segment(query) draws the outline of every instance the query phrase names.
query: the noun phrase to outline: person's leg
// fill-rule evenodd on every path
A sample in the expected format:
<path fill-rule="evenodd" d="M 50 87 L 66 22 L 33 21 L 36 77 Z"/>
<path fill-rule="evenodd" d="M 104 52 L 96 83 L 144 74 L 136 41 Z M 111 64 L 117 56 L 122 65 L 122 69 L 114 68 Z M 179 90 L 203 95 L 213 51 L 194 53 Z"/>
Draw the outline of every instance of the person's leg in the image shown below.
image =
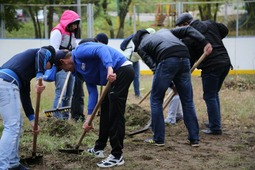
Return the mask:
<path fill-rule="evenodd" d="M 221 119 L 220 106 L 219 95 L 218 93 L 223 82 L 229 70 L 230 69 L 222 68 L 217 68 L 219 69 L 206 73 L 208 72 L 202 72 L 202 80 L 203 90 L 204 92 L 203 97 L 205 101 L 207 108 L 208 117 L 209 123 L 209 128 L 211 131 L 220 132 L 221 130 Z"/>
<path fill-rule="evenodd" d="M 176 124 L 176 117 L 177 115 L 180 102 L 179 101 L 179 96 L 177 95 L 175 95 L 172 99 L 169 104 L 168 115 L 165 121 L 167 123 Z"/>
<path fill-rule="evenodd" d="M 55 88 L 56 86 L 55 91 L 55 96 L 53 106 L 53 108 L 62 107 L 62 100 L 60 101 L 60 105 L 58 106 L 60 96 L 62 91 L 66 76 L 66 72 L 63 70 L 60 71 L 56 73 Z M 54 111 L 53 116 L 59 119 L 63 118 L 62 117 L 61 113 L 57 112 L 55 112 Z"/>
<path fill-rule="evenodd" d="M 185 125 L 188 131 L 189 137 L 188 135 L 188 140 L 193 141 L 198 141 L 199 139 L 199 127 L 197 118 L 194 104 L 193 99 L 193 91 L 191 82 L 190 63 L 188 58 L 184 58 L 186 59 L 183 59 L 182 64 L 181 71 L 177 73 L 174 79 L 175 80 L 173 80 L 176 86 L 178 93 L 180 97 L 183 111 L 183 116 Z"/>
<path fill-rule="evenodd" d="M 74 77 L 73 75 L 69 75 L 71 76 L 69 77 L 65 93 L 63 97 L 62 107 L 68 106 L 72 105 L 70 103 L 73 92 L 74 82 Z M 69 118 L 69 112 L 63 112 L 62 114 L 62 118 L 66 120 L 67 119 Z M 66 74 L 67 76 L 67 71 Z M 66 75 L 66 77 L 65 80 L 67 77 Z"/>
<path fill-rule="evenodd" d="M 180 61 L 179 59 L 174 57 L 175 58 L 169 58 L 163 61 L 158 65 L 154 75 L 153 80 L 151 94 L 150 98 L 151 114 L 152 123 L 153 139 L 157 144 L 164 144 L 165 136 L 165 128 L 163 110 L 163 101 L 165 94 L 166 91 L 169 87 L 175 74 L 177 73 L 179 69 Z"/>
<path fill-rule="evenodd" d="M 83 84 L 84 82 L 82 78 L 78 75 L 75 77 L 75 81 L 73 91 L 73 95 L 71 105 L 71 118 L 77 120 L 81 119 L 81 121 L 83 121 L 85 120 L 84 111 L 84 95 Z"/>
<path fill-rule="evenodd" d="M 95 151 L 100 150 L 104 150 L 105 146 L 106 148 L 108 138 L 109 136 L 109 127 L 110 129 L 109 121 L 106 120 L 109 120 L 109 91 L 108 93 L 105 97 L 101 105 L 101 110 L 99 126 L 99 136 L 95 143 L 94 149 Z"/>
<path fill-rule="evenodd" d="M 22 119 L 22 115 L 20 105 L 20 99 L 18 87 L 14 85 L 10 85 L 10 83 L 8 83 L 0 79 L 0 110 L 1 116 L 3 120 L 4 129 L 3 130 L 0 142 L 0 169 L 6 169 L 18 166 L 19 164 L 18 148 L 20 135 L 21 133 Z"/>
<path fill-rule="evenodd" d="M 111 154 L 116 158 L 120 158 L 122 154 L 123 144 L 124 139 L 125 135 L 125 119 L 124 115 L 126 106 L 126 102 L 128 95 L 128 91 L 131 84 L 134 78 L 134 71 L 132 66 L 130 65 L 131 66 L 126 66 L 122 67 L 116 72 L 117 76 L 117 78 L 112 84 L 112 86 L 109 93 L 109 125 L 110 127 L 109 132 L 110 138 L 110 142 L 112 149 Z"/>
<path fill-rule="evenodd" d="M 134 79 L 133 84 L 135 95 L 136 97 L 140 97 L 140 81 L 139 83 L 140 75 L 140 68 L 139 61 L 135 62 L 133 62 L 133 66 L 135 73 L 135 75 Z"/>

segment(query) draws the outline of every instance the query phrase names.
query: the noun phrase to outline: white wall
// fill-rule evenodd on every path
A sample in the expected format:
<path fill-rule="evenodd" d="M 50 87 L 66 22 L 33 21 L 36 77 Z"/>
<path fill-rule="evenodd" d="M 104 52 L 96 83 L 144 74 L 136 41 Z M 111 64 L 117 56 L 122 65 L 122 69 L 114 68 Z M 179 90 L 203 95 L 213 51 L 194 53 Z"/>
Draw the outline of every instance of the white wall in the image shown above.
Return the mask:
<path fill-rule="evenodd" d="M 233 65 L 235 70 L 255 70 L 255 37 L 241 37 L 239 38 L 225 38 L 224 41 L 223 41 L 229 53 L 231 59 L 232 65 Z M 1 65 L 10 58 L 14 55 L 25 50 L 29 48 L 37 48 L 45 45 L 49 45 L 49 39 L 0 39 L 0 65 Z M 119 46 L 122 41 L 122 39 L 110 39 L 108 45 L 113 47 L 119 50 L 120 52 Z M 140 60 L 141 66 L 141 70 L 148 70 L 148 67 L 141 61 Z"/>

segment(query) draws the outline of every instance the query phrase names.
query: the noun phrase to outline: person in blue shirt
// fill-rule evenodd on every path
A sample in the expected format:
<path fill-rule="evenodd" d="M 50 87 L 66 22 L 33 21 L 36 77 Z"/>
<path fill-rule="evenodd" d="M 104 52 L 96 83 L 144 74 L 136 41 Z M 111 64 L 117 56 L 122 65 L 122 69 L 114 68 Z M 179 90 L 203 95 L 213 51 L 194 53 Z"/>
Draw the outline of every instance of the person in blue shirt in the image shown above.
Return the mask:
<path fill-rule="evenodd" d="M 55 49 L 51 46 L 45 46 L 40 48 L 29 49 L 23 52 L 19 53 L 15 55 L 0 67 L 0 114 L 3 120 L 4 127 L 0 142 L 0 169 L 6 170 L 6 169 L 10 170 L 14 169 L 21 170 L 19 169 L 26 170 L 27 168 L 20 164 L 19 159 L 18 153 L 19 147 L 19 140 L 21 135 L 23 122 L 21 109 L 20 106 L 20 100 L 27 118 L 29 119 L 33 132 L 34 133 L 39 133 L 39 127 L 37 131 L 34 130 L 34 121 L 35 117 L 30 96 L 30 83 L 32 79 L 36 77 L 36 80 L 42 77 L 46 69 L 50 69 L 55 61 Z M 37 80 L 34 90 L 38 93 L 42 93 L 45 88 L 45 85 L 39 85 Z"/>
<path fill-rule="evenodd" d="M 98 94 L 97 85 L 104 86 L 108 81 L 112 84 L 107 95 L 104 99 L 101 106 L 100 119 L 99 137 L 93 148 L 88 149 L 88 151 L 97 157 L 103 158 L 104 156 L 103 150 L 106 146 L 109 137 L 110 144 L 112 148 L 111 153 L 106 159 L 96 164 L 100 167 L 111 167 L 125 164 L 124 163 L 122 152 L 125 133 L 125 119 L 124 115 L 125 111 L 129 88 L 134 78 L 134 70 L 132 66 L 132 62 L 128 61 L 122 53 L 104 44 L 92 42 L 87 42 L 79 45 L 70 53 L 67 51 L 59 51 L 56 55 L 57 60 L 56 65 L 60 68 L 66 71 L 72 71 L 73 74 L 80 74 L 83 80 L 85 81 L 89 96 L 88 99 L 88 115 L 83 125 L 83 127 L 87 132 L 94 127 L 87 125 L 91 118 L 91 115 L 98 100 Z"/>

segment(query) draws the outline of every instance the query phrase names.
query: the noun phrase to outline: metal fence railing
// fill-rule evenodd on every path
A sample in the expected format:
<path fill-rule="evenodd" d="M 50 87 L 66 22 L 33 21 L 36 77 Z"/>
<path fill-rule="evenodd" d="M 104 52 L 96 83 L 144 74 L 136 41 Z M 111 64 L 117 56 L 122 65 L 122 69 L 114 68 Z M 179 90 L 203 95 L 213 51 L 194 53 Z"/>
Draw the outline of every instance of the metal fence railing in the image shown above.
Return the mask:
<path fill-rule="evenodd" d="M 184 2 L 154 3 L 150 2 L 145 4 L 140 2 L 132 3 L 125 19 L 124 30 L 124 37 L 125 37 L 142 28 L 151 27 L 157 30 L 163 27 L 166 28 L 171 28 L 175 27 L 175 21 L 180 14 L 184 12 L 188 12 L 192 14 L 194 18 L 202 20 L 209 19 L 224 23 L 229 29 L 229 36 L 235 37 L 242 36 L 255 36 L 255 0 L 244 1 L 240 0 L 241 1 L 231 1 L 189 2 L 191 1 Z M 16 7 L 17 21 L 22 23 L 24 29 L 30 29 L 26 34 L 17 34 L 9 33 L 6 29 L 6 21 L 1 20 L 0 25 L 0 38 L 20 38 L 49 38 L 50 29 L 56 25 L 62 13 L 66 9 L 74 9 L 81 17 L 81 37 L 92 37 L 99 32 L 104 32 L 109 35 L 109 30 L 118 31 L 118 17 L 116 11 L 106 11 L 110 18 L 112 25 L 108 25 L 106 16 L 101 11 L 101 15 L 95 15 L 94 11 L 100 8 L 91 4 L 79 4 L 57 5 L 20 5 Z M 49 10 L 54 10 L 52 27 L 47 19 Z M 0 9 L 1 15 L 8 8 L 8 4 L 0 4 Z M 35 26 L 32 22 L 32 18 L 37 17 L 39 21 L 36 27 L 40 27 L 35 30 Z M 41 35 L 38 37 L 34 37 L 39 31 Z M 21 18 L 17 13 L 22 13 Z"/>

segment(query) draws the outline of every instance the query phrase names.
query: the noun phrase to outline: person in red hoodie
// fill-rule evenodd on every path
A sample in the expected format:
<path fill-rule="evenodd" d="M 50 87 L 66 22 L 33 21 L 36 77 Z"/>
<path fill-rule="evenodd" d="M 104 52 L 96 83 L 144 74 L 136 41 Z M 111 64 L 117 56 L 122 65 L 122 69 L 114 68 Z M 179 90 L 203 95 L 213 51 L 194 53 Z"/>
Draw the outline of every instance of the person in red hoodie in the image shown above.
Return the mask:
<path fill-rule="evenodd" d="M 52 30 L 50 36 L 50 44 L 54 47 L 56 51 L 64 49 L 66 49 L 70 51 L 74 49 L 77 45 L 76 39 L 76 35 L 77 35 L 79 30 L 80 16 L 75 12 L 71 10 L 65 10 L 62 15 L 60 19 L 60 21 Z M 53 108 L 56 108 L 63 88 L 65 80 L 67 77 L 68 79 L 67 74 L 68 73 L 63 70 L 61 70 L 56 73 L 55 85 L 56 87 L 55 92 L 55 96 L 53 106 Z M 62 99 L 60 107 L 70 106 L 70 102 L 72 95 L 73 91 L 74 81 L 75 78 L 71 75 L 70 75 L 66 89 Z M 59 119 L 68 119 L 69 115 L 69 113 L 67 112 L 63 114 L 64 113 L 61 114 L 57 112 L 55 112 L 53 116 Z"/>

